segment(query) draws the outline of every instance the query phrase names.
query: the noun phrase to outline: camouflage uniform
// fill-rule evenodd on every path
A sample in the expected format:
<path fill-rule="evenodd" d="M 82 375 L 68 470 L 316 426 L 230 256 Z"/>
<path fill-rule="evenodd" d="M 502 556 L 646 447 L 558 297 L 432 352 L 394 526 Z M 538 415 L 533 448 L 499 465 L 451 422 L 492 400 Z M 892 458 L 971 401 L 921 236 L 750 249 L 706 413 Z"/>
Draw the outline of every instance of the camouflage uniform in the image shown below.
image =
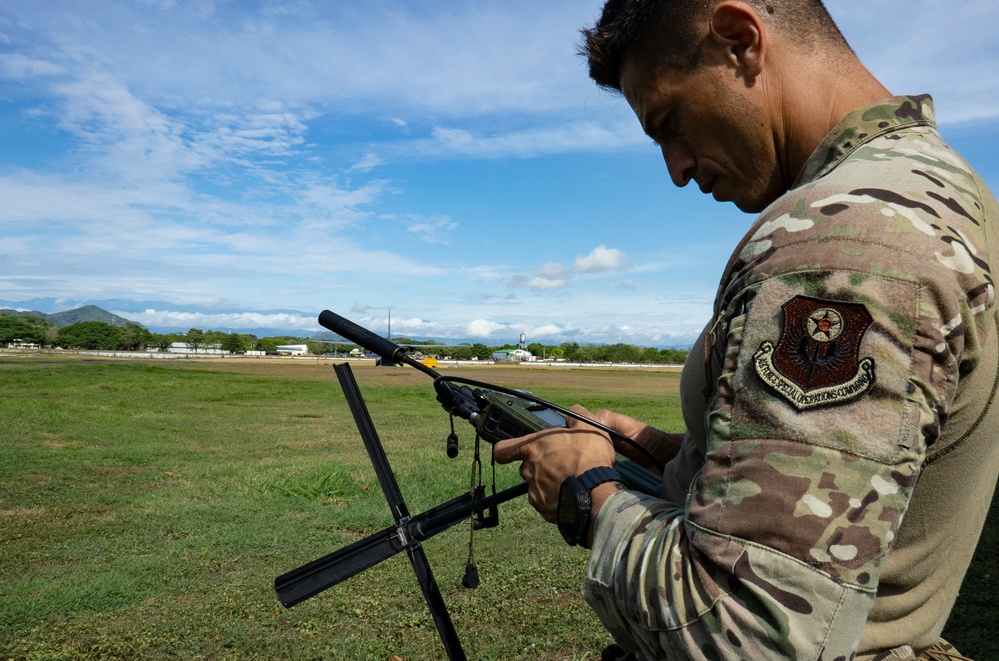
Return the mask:
<path fill-rule="evenodd" d="M 622 490 L 605 502 L 598 516 L 583 594 L 617 641 L 649 658 L 764 659 L 862 659 L 908 643 L 918 651 L 937 641 L 975 547 L 999 472 L 999 406 L 993 406 L 999 376 L 995 290 L 989 268 L 999 262 L 999 206 L 982 181 L 942 140 L 935 127 L 930 97 L 898 97 L 852 112 L 811 155 L 793 189 L 762 213 L 730 259 L 717 293 L 714 319 L 689 357 L 681 382 L 687 432 L 679 455 L 666 466 L 662 499 Z"/>

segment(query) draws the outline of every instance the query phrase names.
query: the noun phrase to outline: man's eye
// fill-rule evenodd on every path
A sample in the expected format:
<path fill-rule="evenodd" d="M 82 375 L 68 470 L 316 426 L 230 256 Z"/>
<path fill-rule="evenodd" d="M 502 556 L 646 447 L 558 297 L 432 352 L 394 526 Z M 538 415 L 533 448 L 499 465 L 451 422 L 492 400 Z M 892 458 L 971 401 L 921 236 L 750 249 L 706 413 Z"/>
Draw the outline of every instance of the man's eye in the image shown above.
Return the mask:
<path fill-rule="evenodd" d="M 657 133 L 657 139 L 661 142 L 667 140 L 673 136 L 674 132 L 673 130 L 672 115 L 666 115 L 661 121 L 658 126 Z"/>

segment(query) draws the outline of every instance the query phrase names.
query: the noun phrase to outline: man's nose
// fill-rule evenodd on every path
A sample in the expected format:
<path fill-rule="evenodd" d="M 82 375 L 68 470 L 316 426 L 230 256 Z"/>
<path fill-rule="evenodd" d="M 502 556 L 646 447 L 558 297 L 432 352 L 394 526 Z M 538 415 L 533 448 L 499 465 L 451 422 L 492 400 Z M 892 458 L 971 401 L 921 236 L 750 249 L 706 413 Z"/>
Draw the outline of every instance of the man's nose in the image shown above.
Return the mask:
<path fill-rule="evenodd" d="M 687 149 L 674 143 L 669 143 L 661 146 L 662 155 L 671 179 L 677 187 L 685 187 L 693 177 L 696 169 L 696 161 Z"/>

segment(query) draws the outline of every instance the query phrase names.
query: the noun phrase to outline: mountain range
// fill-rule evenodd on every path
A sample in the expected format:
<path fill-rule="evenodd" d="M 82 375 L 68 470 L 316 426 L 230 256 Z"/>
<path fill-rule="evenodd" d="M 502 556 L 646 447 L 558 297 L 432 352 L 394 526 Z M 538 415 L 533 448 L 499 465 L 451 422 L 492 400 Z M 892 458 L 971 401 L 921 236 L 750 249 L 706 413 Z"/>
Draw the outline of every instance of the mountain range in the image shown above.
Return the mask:
<path fill-rule="evenodd" d="M 46 313 L 38 311 L 21 311 L 10 308 L 0 308 L 1 313 L 40 318 L 49 324 L 59 328 L 82 322 L 100 322 L 120 326 L 130 323 L 141 326 L 143 325 L 109 312 L 95 305 L 86 305 L 82 307 L 55 313 Z"/>
<path fill-rule="evenodd" d="M 144 328 L 142 324 L 110 312 L 96 305 L 85 305 L 81 307 L 55 313 L 47 313 L 35 310 L 19 310 L 7 307 L 0 307 L 0 314 L 10 314 L 38 318 L 51 325 L 59 328 L 82 322 L 100 322 L 120 326 L 131 323 Z M 327 341 L 345 341 L 329 331 L 321 331 L 311 336 L 301 331 L 278 331 L 268 328 L 261 329 L 239 329 L 240 333 L 252 334 L 258 337 L 294 337 Z M 186 332 L 187 329 L 177 329 L 165 332 Z M 415 340 L 419 338 L 408 338 Z"/>

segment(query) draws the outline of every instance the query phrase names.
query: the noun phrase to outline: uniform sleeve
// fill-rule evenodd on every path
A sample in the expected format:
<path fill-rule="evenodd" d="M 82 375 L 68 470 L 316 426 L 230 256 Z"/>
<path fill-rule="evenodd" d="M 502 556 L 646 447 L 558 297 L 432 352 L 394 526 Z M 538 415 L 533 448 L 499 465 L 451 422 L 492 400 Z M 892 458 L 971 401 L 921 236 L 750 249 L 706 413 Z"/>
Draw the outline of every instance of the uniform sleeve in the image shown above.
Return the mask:
<path fill-rule="evenodd" d="M 954 331 L 971 313 L 944 270 L 938 280 L 900 276 L 921 271 L 919 263 L 899 264 L 901 271 L 875 275 L 860 269 L 815 270 L 805 267 L 756 280 L 732 297 L 722 313 L 726 332 L 716 345 L 723 356 L 716 392 L 707 412 L 708 437 L 704 463 L 682 505 L 626 491 L 615 494 L 599 511 L 583 595 L 618 641 L 650 658 L 849 658 L 857 644 L 876 591 L 880 571 L 905 513 L 927 445 L 934 441 L 954 394 L 963 339 Z"/>

